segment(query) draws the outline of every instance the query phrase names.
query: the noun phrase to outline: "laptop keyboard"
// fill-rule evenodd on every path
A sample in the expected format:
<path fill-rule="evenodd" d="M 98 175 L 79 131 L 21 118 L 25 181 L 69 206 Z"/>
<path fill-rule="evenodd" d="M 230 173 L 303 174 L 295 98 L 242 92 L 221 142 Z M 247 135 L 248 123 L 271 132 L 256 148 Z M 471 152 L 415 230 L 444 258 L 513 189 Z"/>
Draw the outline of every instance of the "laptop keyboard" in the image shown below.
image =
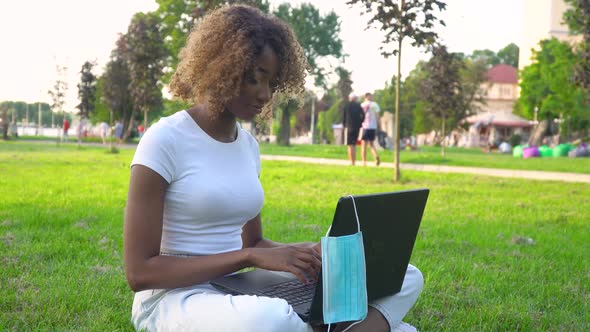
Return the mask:
<path fill-rule="evenodd" d="M 257 295 L 284 299 L 292 306 L 312 301 L 316 285 L 316 283 L 311 283 L 305 284 L 297 280 L 293 280 L 278 284 L 277 284 L 261 290 Z"/>

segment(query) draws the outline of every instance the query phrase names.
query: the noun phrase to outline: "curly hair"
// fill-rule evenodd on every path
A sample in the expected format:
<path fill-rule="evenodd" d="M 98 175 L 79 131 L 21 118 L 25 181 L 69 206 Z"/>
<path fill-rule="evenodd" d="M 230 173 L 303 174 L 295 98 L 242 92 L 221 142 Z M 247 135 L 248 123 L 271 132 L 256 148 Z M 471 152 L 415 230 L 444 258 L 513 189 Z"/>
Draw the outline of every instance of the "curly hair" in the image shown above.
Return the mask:
<path fill-rule="evenodd" d="M 220 114 L 231 99 L 239 95 L 241 85 L 245 75 L 253 69 L 254 63 L 266 44 L 277 54 L 279 66 L 276 76 L 272 82 L 273 100 L 279 94 L 291 95 L 296 98 L 303 95 L 306 72 L 310 70 L 303 50 L 289 26 L 274 16 L 268 15 L 255 8 L 243 5 L 226 5 L 211 12 L 191 31 L 186 44 L 179 54 L 180 61 L 170 83 L 170 91 L 175 96 L 196 103 L 205 103 L 212 114 Z M 265 106 L 261 116 L 266 119 L 271 115 L 271 102 Z"/>

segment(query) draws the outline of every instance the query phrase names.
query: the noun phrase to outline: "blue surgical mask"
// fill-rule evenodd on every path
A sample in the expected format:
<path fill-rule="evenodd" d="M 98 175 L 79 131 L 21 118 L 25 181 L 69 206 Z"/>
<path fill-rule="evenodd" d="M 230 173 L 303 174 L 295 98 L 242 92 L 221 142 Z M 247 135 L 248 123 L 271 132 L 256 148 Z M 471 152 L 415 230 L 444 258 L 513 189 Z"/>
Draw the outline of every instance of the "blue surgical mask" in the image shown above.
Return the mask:
<path fill-rule="evenodd" d="M 358 229 L 356 234 L 336 237 L 328 237 L 329 231 L 327 235 L 321 238 L 322 258 L 323 307 L 324 323 L 328 324 L 346 321 L 357 321 L 362 320 L 367 316 L 368 308 L 366 281 L 366 272 L 363 239 L 354 199 L 351 195 Z"/>

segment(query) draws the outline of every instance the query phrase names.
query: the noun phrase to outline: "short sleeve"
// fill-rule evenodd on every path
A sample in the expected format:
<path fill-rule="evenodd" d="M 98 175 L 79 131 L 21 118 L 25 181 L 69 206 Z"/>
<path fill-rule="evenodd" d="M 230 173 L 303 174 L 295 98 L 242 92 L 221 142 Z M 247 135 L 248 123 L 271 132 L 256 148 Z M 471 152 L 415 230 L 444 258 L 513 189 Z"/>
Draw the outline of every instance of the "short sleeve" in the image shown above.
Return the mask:
<path fill-rule="evenodd" d="M 157 123 L 145 132 L 138 145 L 133 159 L 131 163 L 131 167 L 135 165 L 142 165 L 148 167 L 163 177 L 169 184 L 173 180 L 175 168 L 174 160 L 175 148 L 173 137 L 169 131 L 172 129 L 161 123 Z"/>
<path fill-rule="evenodd" d="M 258 177 L 260 177 L 261 171 L 261 163 L 259 146 L 258 142 L 254 139 L 253 140 L 252 149 L 254 156 L 254 160 L 256 164 L 256 169 Z"/>
<path fill-rule="evenodd" d="M 377 114 L 381 113 L 380 112 L 380 108 L 379 105 L 375 102 L 374 104 L 373 102 L 374 109 Z"/>

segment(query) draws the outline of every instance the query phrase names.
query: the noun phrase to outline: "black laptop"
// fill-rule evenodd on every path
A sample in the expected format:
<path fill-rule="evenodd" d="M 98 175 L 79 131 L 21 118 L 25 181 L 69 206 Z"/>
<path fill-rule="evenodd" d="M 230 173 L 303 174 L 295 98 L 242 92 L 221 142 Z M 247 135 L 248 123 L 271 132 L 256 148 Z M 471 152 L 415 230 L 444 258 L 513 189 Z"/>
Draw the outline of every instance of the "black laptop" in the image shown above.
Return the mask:
<path fill-rule="evenodd" d="M 366 265 L 368 301 L 370 301 L 400 292 L 429 193 L 428 189 L 413 190 L 363 195 L 354 195 L 364 243 Z M 278 272 L 259 269 L 249 271 L 225 276 L 210 281 L 213 286 L 227 293 L 237 295 L 255 295 L 282 298 L 286 300 L 303 320 L 314 325 L 323 324 L 321 274 L 317 283 L 307 284 L 302 283 L 292 274 L 285 272 Z M 339 198 L 329 236 L 351 235 L 357 232 L 357 225 L 351 196 Z"/>

